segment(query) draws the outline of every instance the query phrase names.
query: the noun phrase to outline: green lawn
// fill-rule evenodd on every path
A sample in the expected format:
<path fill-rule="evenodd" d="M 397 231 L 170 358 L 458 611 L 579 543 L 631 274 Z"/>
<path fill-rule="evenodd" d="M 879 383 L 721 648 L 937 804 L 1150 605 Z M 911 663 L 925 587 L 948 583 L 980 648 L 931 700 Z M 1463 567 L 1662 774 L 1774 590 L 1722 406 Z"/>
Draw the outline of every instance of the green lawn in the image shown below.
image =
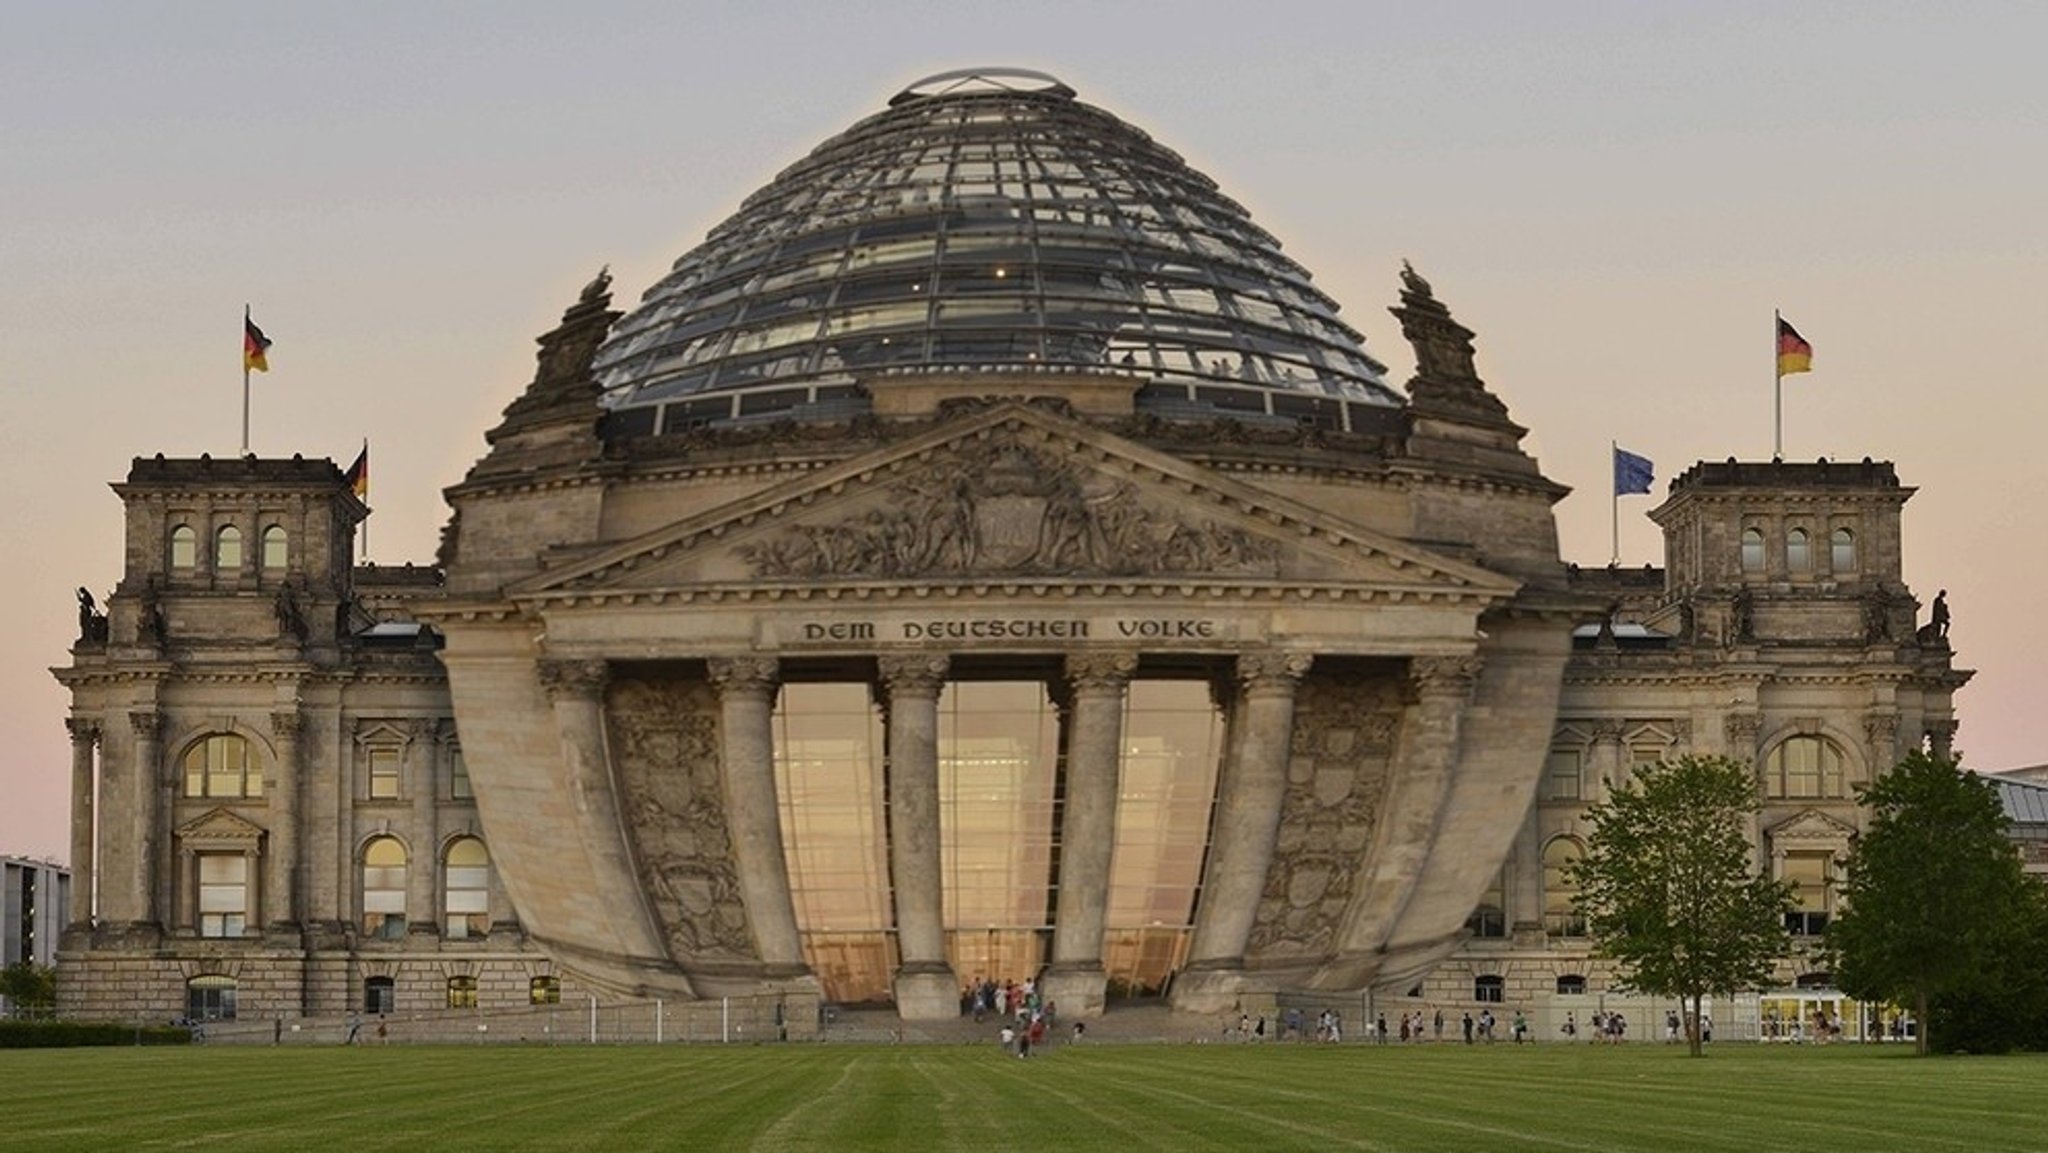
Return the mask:
<path fill-rule="evenodd" d="M 1913 1059 L 1904 1049 L 1841 1045 L 1824 1048 L 1721 1046 L 1699 1061 L 1665 1046 L 1367 1046 L 1103 1045 L 1017 1060 L 989 1047 L 865 1046 L 555 1048 L 315 1047 L 0 1051 L 0 1149 L 159 1149 L 628 1150 L 1177 1150 L 1724 1150 L 1747 1153 L 1775 1150 L 2048 1150 L 2048 1057 Z"/>

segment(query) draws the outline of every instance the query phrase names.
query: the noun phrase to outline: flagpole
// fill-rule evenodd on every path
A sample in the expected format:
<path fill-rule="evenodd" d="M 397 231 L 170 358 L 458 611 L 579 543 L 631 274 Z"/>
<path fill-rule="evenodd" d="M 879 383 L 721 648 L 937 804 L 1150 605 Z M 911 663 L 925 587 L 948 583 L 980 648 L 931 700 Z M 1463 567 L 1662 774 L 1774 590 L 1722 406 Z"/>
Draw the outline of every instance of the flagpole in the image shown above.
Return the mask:
<path fill-rule="evenodd" d="M 362 539 L 361 562 L 368 564 L 369 523 L 367 515 L 362 523 Z M 365 463 L 365 478 L 364 491 L 361 498 L 366 507 L 368 491 L 367 476 L 368 467 L 367 456 L 367 436 L 362 439 L 362 458 Z"/>
<path fill-rule="evenodd" d="M 1779 334 L 1782 328 L 1782 316 L 1780 310 L 1774 309 L 1774 318 L 1772 348 L 1772 362 L 1774 366 L 1774 443 L 1773 460 L 1782 459 L 1782 361 L 1779 354 Z"/>
<path fill-rule="evenodd" d="M 1610 460 L 1612 535 L 1611 565 L 1618 565 L 1619 558 L 1618 537 L 1618 514 L 1619 476 L 1615 463 L 1618 459 L 1618 442 L 1610 440 Z"/>
<path fill-rule="evenodd" d="M 247 456 L 249 452 L 250 400 L 250 367 L 246 349 L 243 357 L 241 443 L 240 455 Z M 251 319 L 250 306 L 245 302 L 245 335 Z"/>

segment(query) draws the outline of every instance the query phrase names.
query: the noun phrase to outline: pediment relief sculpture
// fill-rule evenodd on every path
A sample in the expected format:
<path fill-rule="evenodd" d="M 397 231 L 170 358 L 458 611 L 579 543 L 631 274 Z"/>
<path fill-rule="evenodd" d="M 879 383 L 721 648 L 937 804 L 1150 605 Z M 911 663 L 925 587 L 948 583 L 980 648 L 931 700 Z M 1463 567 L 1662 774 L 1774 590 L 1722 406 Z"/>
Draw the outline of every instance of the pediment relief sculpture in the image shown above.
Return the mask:
<path fill-rule="evenodd" d="M 253 846 L 263 838 L 265 830 L 227 809 L 217 807 L 175 829 L 176 838 L 190 849 L 219 848 L 242 850 Z"/>
<path fill-rule="evenodd" d="M 1062 459 L 1040 448 L 1015 443 L 993 447 L 993 455 L 978 458 L 956 449 L 933 458 L 915 489 L 887 507 L 874 508 L 846 523 L 795 525 L 740 550 L 757 576 L 770 579 L 845 576 L 900 578 L 979 575 L 1124 575 L 1184 573 L 1269 577 L 1278 573 L 1280 551 L 1277 542 L 1220 521 L 1177 515 L 1146 503 L 1135 484 Z"/>

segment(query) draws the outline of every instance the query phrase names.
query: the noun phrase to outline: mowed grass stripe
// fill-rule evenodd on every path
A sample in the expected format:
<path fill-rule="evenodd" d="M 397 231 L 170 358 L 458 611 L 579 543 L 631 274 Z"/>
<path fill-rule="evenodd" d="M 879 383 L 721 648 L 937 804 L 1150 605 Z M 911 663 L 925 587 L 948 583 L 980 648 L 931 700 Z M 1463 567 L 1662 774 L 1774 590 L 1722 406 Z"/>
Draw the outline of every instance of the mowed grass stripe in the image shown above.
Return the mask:
<path fill-rule="evenodd" d="M 203 1048 L 0 1052 L 0 1149 L 281 1149 L 304 1151 L 333 1144 L 376 1150 L 977 1150 L 1462 1150 L 1467 1149 L 1711 1151 L 2036 1150 L 2048 1148 L 2047 1057 L 1916 1060 L 1895 1047 L 1767 1048 L 1723 1045 L 1699 1062 L 1672 1047 L 1262 1045 L 1100 1046 L 1090 1044 L 1018 1060 L 991 1046 L 823 1046 Z"/>

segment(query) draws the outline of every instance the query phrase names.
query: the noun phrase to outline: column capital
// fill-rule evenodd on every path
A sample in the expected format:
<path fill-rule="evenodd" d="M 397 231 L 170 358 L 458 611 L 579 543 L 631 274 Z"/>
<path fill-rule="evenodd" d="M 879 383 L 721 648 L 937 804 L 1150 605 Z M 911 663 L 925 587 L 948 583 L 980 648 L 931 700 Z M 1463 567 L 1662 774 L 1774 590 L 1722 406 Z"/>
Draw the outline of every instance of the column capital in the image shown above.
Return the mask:
<path fill-rule="evenodd" d="M 132 710 L 128 716 L 134 734 L 139 738 L 153 739 L 160 736 L 163 725 L 162 715 L 154 710 Z"/>
<path fill-rule="evenodd" d="M 302 715 L 295 710 L 286 711 L 280 710 L 270 714 L 270 727 L 273 736 L 281 740 L 295 740 L 301 733 L 303 725 Z"/>
<path fill-rule="evenodd" d="M 779 663 L 775 658 L 746 656 L 742 657 L 715 657 L 707 660 L 709 680 L 723 693 L 741 692 L 770 693 L 776 688 L 779 673 Z"/>
<path fill-rule="evenodd" d="M 95 718 L 71 716 L 65 718 L 64 722 L 74 744 L 90 746 L 100 739 L 102 732 L 101 722 Z"/>
<path fill-rule="evenodd" d="M 1429 695 L 1439 694 L 1468 695 L 1476 684 L 1483 665 L 1482 657 L 1467 654 L 1454 656 L 1417 656 L 1410 659 L 1409 676 L 1412 685 L 1419 693 Z"/>
<path fill-rule="evenodd" d="M 946 678 L 950 663 L 948 655 L 928 653 L 890 654 L 878 657 L 878 667 L 881 678 L 891 695 L 901 692 L 921 692 L 935 694 Z"/>
<path fill-rule="evenodd" d="M 551 700 L 576 699 L 595 699 L 601 695 L 608 681 L 609 671 L 605 661 L 544 658 L 537 663 L 539 677 Z"/>
<path fill-rule="evenodd" d="M 433 718 L 416 718 L 407 723 L 408 735 L 417 743 L 428 744 L 438 737 L 440 729 L 440 720 Z"/>
<path fill-rule="evenodd" d="M 1899 724 L 1897 714 L 1890 711 L 1868 713 L 1863 720 L 1866 739 L 1873 743 L 1890 743 L 1896 738 Z"/>
<path fill-rule="evenodd" d="M 1068 681 L 1075 690 L 1120 691 L 1135 673 L 1138 665 L 1138 655 L 1133 652 L 1087 652 L 1071 654 L 1065 658 L 1065 670 Z"/>
<path fill-rule="evenodd" d="M 1742 757 L 1753 755 L 1757 739 L 1761 729 L 1761 717 L 1754 712 L 1728 713 L 1724 718 L 1724 728 L 1726 739 L 1731 751 Z"/>
<path fill-rule="evenodd" d="M 1622 741 L 1626 729 L 1623 721 L 1612 719 L 1600 719 L 1592 722 L 1590 726 L 1592 738 L 1595 743 L 1618 744 Z"/>
<path fill-rule="evenodd" d="M 1309 671 L 1313 663 L 1312 654 L 1272 650 L 1240 654 L 1236 661 L 1236 676 L 1246 690 L 1285 689 L 1290 691 Z"/>

